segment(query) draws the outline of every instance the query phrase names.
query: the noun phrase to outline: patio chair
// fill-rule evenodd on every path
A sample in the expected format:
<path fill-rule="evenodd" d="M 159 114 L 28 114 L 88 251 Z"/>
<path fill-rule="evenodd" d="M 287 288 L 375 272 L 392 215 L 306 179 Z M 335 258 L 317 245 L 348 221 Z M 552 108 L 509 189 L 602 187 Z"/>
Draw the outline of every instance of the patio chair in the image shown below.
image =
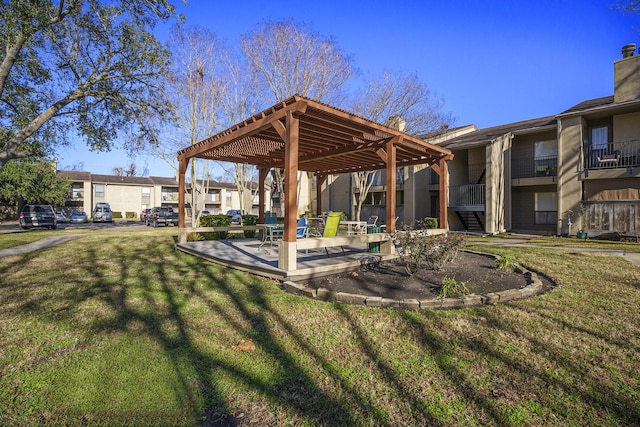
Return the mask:
<path fill-rule="evenodd" d="M 304 238 L 308 236 L 308 221 L 306 217 L 301 217 L 297 222 L 296 233 L 296 237 L 297 239 L 302 238 Z"/>
<path fill-rule="evenodd" d="M 327 216 L 324 228 L 323 237 L 336 237 L 338 230 L 342 213 L 340 212 L 330 212 Z M 326 246 L 325 249 L 327 256 L 329 256 L 329 252 Z M 344 247 L 340 246 L 343 252 L 344 254 Z"/>
<path fill-rule="evenodd" d="M 297 222 L 296 233 L 296 239 L 304 238 L 309 237 L 309 231 L 310 233 L 308 219 L 305 217 L 300 217 Z M 304 252 L 308 254 L 308 249 Z"/>
<path fill-rule="evenodd" d="M 386 224 L 382 224 L 380 227 L 382 232 L 386 232 L 386 228 L 387 226 Z M 394 221 L 394 225 L 397 225 L 397 222 L 399 218 L 400 217 L 396 217 Z"/>

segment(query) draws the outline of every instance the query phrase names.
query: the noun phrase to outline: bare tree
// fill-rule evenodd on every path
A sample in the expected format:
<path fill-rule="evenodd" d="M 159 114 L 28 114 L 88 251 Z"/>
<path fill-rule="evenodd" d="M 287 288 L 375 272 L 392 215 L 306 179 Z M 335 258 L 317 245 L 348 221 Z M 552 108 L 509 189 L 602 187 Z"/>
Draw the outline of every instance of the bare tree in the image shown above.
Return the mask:
<path fill-rule="evenodd" d="M 124 168 L 125 167 L 114 167 L 112 170 L 115 176 L 121 176 L 132 177 L 139 176 L 143 176 L 148 175 L 148 168 L 145 167 L 142 172 L 138 175 L 138 168 L 135 163 L 131 163 L 128 167 Z"/>
<path fill-rule="evenodd" d="M 245 56 L 256 87 L 267 87 L 269 94 L 267 104 L 276 103 L 296 94 L 329 103 L 341 104 L 344 97 L 342 90 L 345 83 L 358 75 L 353 65 L 353 59 L 342 51 L 333 39 L 321 37 L 318 33 L 309 28 L 291 21 L 267 21 L 258 26 L 251 32 L 241 37 L 241 49 Z M 272 174 L 276 188 L 280 189 L 284 187 L 282 180 L 284 175 L 280 170 Z M 280 191 L 281 205 L 284 205 L 284 193 Z"/>
<path fill-rule="evenodd" d="M 174 6 L 167 0 L 150 1 L 136 0 L 102 2 L 97 0 L 45 0 L 35 2 L 3 1 L 0 10 L 0 103 L 0 169 L 8 160 L 42 156 L 55 151 L 55 144 L 69 142 L 69 135 L 74 132 L 82 136 L 93 150 L 109 150 L 124 130 L 130 133 L 129 144 L 148 140 L 152 132 L 147 123 L 147 117 L 165 113 L 164 104 L 156 99 L 157 79 L 168 63 L 168 53 L 150 32 L 158 21 L 165 21 L 174 15 Z"/>
<path fill-rule="evenodd" d="M 330 103 L 338 103 L 342 88 L 345 82 L 357 75 L 353 63 L 353 59 L 344 53 L 333 39 L 321 37 L 318 33 L 309 28 L 291 21 L 269 21 L 263 23 L 241 38 L 241 47 L 253 76 L 258 84 L 269 89 L 273 102 L 281 101 L 297 93 L 303 96 Z"/>
<path fill-rule="evenodd" d="M 355 99 L 351 108 L 355 113 L 375 122 L 384 123 L 389 127 L 411 134 L 424 134 L 451 125 L 454 121 L 450 114 L 446 114 L 441 111 L 444 104 L 443 100 L 435 96 L 418 78 L 415 74 L 401 73 L 393 73 L 385 71 L 378 77 L 369 76 L 365 81 L 364 88 Z M 364 171 L 352 174 L 353 181 L 356 191 L 354 196 L 356 200 L 356 219 L 360 219 L 363 203 L 368 195 L 374 180 L 376 171 Z"/>
<path fill-rule="evenodd" d="M 386 123 L 391 117 L 400 116 L 404 122 L 404 132 L 413 135 L 422 135 L 452 124 L 454 120 L 451 115 L 442 111 L 444 100 L 435 95 L 425 84 L 421 82 L 416 74 L 401 72 L 392 72 L 385 70 L 378 76 L 370 75 L 365 78 L 363 87 L 356 96 L 350 108 L 355 113 L 375 122 Z"/>
<path fill-rule="evenodd" d="M 262 90 L 252 82 L 246 61 L 243 57 L 230 55 L 225 58 L 225 92 L 221 99 L 221 116 L 224 121 L 224 126 L 227 127 L 239 122 L 257 111 L 260 107 L 260 102 L 264 99 Z M 247 164 L 220 162 L 215 162 L 235 184 L 238 191 L 241 211 L 249 212 L 258 192 L 258 188 L 254 183 L 258 181 L 258 172 L 255 166 Z M 246 206 L 247 202 L 250 206 Z"/>
<path fill-rule="evenodd" d="M 158 143 L 152 152 L 153 155 L 162 159 L 177 171 L 177 163 L 176 152 L 188 144 L 193 145 L 215 133 L 220 128 L 219 109 L 226 94 L 225 60 L 230 54 L 224 43 L 211 31 L 198 27 L 189 28 L 175 27 L 171 32 L 172 49 L 175 60 L 170 72 L 166 76 L 166 91 L 175 120 L 174 134 L 166 133 L 166 138 Z M 197 224 L 208 192 L 211 172 L 209 161 L 199 161 L 193 160 L 190 164 L 190 200 L 192 224 Z"/>
<path fill-rule="evenodd" d="M 639 13 L 640 13 L 640 1 L 636 0 L 621 0 L 616 3 L 615 7 L 623 12 L 632 14 Z"/>

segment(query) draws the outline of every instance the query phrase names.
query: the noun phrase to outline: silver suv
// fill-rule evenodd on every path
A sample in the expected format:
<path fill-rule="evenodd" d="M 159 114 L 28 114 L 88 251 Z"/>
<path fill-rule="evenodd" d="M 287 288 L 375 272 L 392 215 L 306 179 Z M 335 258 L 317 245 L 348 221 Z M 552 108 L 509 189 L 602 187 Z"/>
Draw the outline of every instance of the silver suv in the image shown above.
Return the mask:
<path fill-rule="evenodd" d="M 94 210 L 92 215 L 94 223 L 99 222 L 107 222 L 112 223 L 112 213 L 110 207 L 106 205 L 102 204 L 97 204 Z"/>
<path fill-rule="evenodd" d="M 56 213 L 51 205 L 25 205 L 19 215 L 19 226 L 23 229 L 28 229 L 34 227 L 47 227 L 51 229 L 57 229 Z"/>

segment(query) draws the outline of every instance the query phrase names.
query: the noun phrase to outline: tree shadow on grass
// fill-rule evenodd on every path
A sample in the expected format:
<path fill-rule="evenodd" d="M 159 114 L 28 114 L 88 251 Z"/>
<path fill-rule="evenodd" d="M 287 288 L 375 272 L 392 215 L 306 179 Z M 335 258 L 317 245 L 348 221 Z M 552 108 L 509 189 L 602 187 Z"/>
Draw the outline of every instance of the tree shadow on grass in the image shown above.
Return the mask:
<path fill-rule="evenodd" d="M 269 424 L 351 425 L 364 423 L 376 425 L 441 425 L 469 421 L 497 425 L 513 425 L 510 412 L 517 403 L 508 403 L 508 397 L 561 406 L 546 411 L 562 413 L 569 412 L 572 399 L 579 399 L 584 405 L 627 425 L 640 418 L 635 399 L 608 385 L 598 391 L 598 377 L 566 356 L 566 350 L 519 326 L 516 318 L 531 313 L 555 323 L 559 331 L 575 327 L 526 301 L 506 306 L 446 313 L 432 312 L 387 311 L 310 301 L 302 297 L 281 294 L 274 283 L 230 269 L 221 268 L 191 256 L 173 251 L 162 239 L 150 241 L 157 246 L 136 246 L 133 241 L 125 239 L 86 249 L 79 261 L 60 266 L 76 270 L 52 272 L 51 283 L 0 283 L 8 314 L 26 314 L 76 327 L 88 342 L 99 341 L 102 335 L 126 334 L 152 341 L 160 349 L 172 370 L 174 398 L 193 424 L 218 425 Z M 382 397 L 376 396 L 353 375 L 353 365 L 346 368 L 338 364 L 344 359 L 330 357 L 314 335 L 296 324 L 295 316 L 288 317 L 286 304 L 301 312 L 307 307 L 311 315 L 333 317 L 325 325 L 349 337 L 349 342 L 333 344 L 335 349 L 353 354 L 363 365 L 361 375 L 369 381 L 378 381 Z M 426 385 L 425 375 L 410 379 L 389 342 L 395 340 L 413 343 L 417 363 L 413 371 L 427 369 L 443 383 Z M 489 377 L 494 373 L 508 372 L 507 377 L 488 378 L 489 385 L 471 377 L 465 359 L 497 366 L 481 373 Z M 25 266 L 36 269 L 41 255 L 35 252 L 0 264 L 0 274 Z M 566 393 L 568 404 L 530 394 L 531 390 L 550 390 Z M 257 350 L 238 355 L 230 348 L 241 339 L 253 340 Z M 519 343 L 531 350 L 531 356 L 544 363 L 529 363 L 511 343 Z M 462 332 L 451 325 L 455 321 L 478 322 L 477 330 Z M 567 378 L 551 375 L 543 367 L 550 366 L 569 372 Z M 607 338 L 577 326 L 575 333 L 588 335 L 599 341 Z M 386 335 L 378 333 L 375 322 L 391 322 Z M 430 393 L 443 394 L 454 403 L 440 403 Z M 84 318 L 78 311 L 87 307 L 101 307 Z M 127 420 L 132 423 L 162 421 L 161 413 L 157 418 Z M 446 413 L 462 405 L 471 415 Z M 116 408 L 111 416 L 96 421 L 118 423 Z M 582 386 L 569 376 L 573 373 L 583 375 Z M 395 419 L 391 411 L 395 406 L 404 418 Z M 114 263 L 110 254 L 128 254 Z M 210 316 L 211 330 L 201 331 Z M 319 318 L 317 328 L 323 328 L 325 319 Z M 48 292 L 49 286 L 60 288 L 59 292 Z M 50 421 L 80 422 L 63 418 Z M 620 346 L 621 342 L 609 341 L 609 345 Z M 517 395 L 526 387 L 527 395 Z M 202 308 L 200 314 L 189 311 Z"/>

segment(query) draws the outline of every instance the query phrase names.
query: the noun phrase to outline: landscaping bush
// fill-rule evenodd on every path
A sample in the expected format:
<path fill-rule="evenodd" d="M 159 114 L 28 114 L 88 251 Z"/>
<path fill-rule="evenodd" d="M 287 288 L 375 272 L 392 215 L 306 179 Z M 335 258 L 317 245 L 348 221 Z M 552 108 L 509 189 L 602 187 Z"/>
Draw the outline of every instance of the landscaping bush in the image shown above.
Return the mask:
<path fill-rule="evenodd" d="M 232 221 L 232 217 L 224 214 L 217 214 L 215 215 L 211 215 L 205 216 L 200 218 L 200 227 L 227 227 L 231 226 Z M 225 239 L 229 236 L 227 231 L 218 231 L 216 232 L 203 233 L 205 239 L 210 240 L 220 240 Z"/>
<path fill-rule="evenodd" d="M 112 218 L 115 219 L 122 219 L 122 212 L 120 212 L 112 211 Z"/>
<path fill-rule="evenodd" d="M 258 216 L 256 215 L 248 214 L 246 215 L 242 215 L 242 224 L 247 226 L 251 226 L 256 225 L 258 221 Z M 252 238 L 256 236 L 256 230 L 244 230 L 244 236 L 248 238 Z"/>
<path fill-rule="evenodd" d="M 447 263 L 452 261 L 460 250 L 464 248 L 466 244 L 466 240 L 463 235 L 453 233 L 434 235 L 430 236 L 418 230 L 411 230 L 407 231 L 398 231 L 392 236 L 392 240 L 400 256 L 400 258 L 408 274 L 412 275 L 421 268 L 432 269 L 438 270 Z"/>
<path fill-rule="evenodd" d="M 437 229 L 438 227 L 438 218 L 430 217 L 426 217 L 423 221 L 426 229 Z"/>
<path fill-rule="evenodd" d="M 127 219 L 131 219 L 136 218 L 137 215 L 136 212 L 125 212 L 125 216 Z"/>

